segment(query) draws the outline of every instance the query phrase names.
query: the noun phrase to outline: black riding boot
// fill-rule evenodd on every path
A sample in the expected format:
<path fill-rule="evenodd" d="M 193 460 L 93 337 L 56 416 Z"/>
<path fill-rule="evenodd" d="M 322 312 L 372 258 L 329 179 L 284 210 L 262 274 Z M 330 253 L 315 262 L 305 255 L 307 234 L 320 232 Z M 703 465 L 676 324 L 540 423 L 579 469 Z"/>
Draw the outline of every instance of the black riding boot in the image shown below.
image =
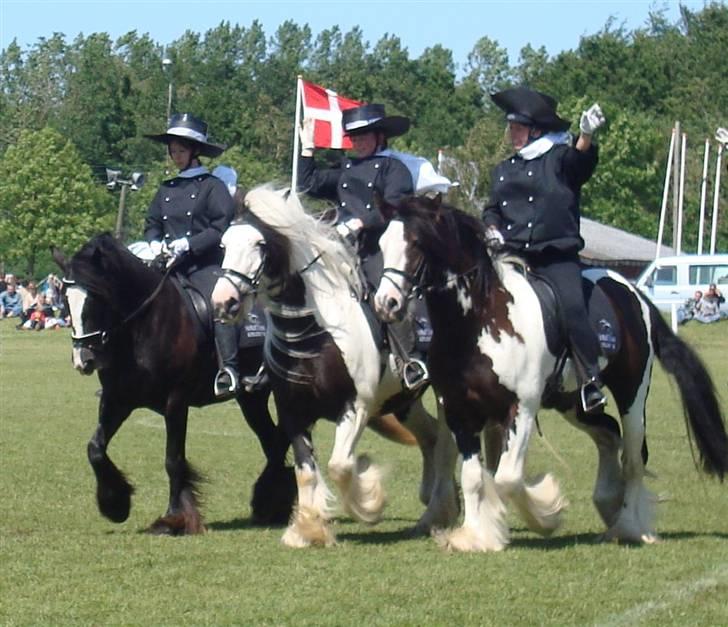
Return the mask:
<path fill-rule="evenodd" d="M 215 320 L 214 327 L 215 343 L 218 357 L 219 369 L 214 382 L 214 392 L 216 397 L 220 398 L 235 395 L 238 391 L 240 386 L 238 360 L 238 333 L 234 324 Z"/>
<path fill-rule="evenodd" d="M 429 373 L 425 361 L 425 357 L 416 347 L 416 332 L 412 315 L 408 313 L 401 321 L 394 322 L 389 324 L 390 345 L 400 367 L 400 375 L 405 389 L 415 390 L 429 382 Z"/>

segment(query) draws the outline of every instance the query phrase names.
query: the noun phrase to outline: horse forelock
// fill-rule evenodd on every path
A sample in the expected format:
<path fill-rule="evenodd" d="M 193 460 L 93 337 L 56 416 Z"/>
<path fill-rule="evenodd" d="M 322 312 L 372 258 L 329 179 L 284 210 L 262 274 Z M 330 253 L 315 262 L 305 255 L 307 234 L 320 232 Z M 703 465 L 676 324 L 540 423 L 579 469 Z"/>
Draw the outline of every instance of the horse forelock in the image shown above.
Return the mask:
<path fill-rule="evenodd" d="M 89 240 L 69 261 L 69 278 L 83 287 L 91 294 L 118 309 L 124 309 L 134 305 L 136 300 L 147 295 L 159 281 L 158 274 L 146 266 L 111 235 L 106 232 Z"/>
<path fill-rule="evenodd" d="M 329 225 L 317 220 L 306 211 L 298 196 L 267 184 L 252 189 L 245 197 L 245 203 L 250 213 L 288 242 L 288 252 L 290 256 L 290 271 L 295 272 L 307 267 L 305 280 L 323 288 L 325 284 L 337 286 L 348 286 L 358 280 L 356 273 L 352 271 L 356 264 L 356 259 L 341 242 L 334 229 Z"/>
<path fill-rule="evenodd" d="M 468 274 L 473 298 L 486 297 L 491 283 L 497 276 L 495 269 L 484 243 L 484 227 L 481 220 L 451 205 L 437 203 L 421 197 L 412 197 L 398 208 L 398 214 L 406 224 L 406 229 L 426 256 L 430 272 L 440 273 L 449 272 L 459 275 Z"/>

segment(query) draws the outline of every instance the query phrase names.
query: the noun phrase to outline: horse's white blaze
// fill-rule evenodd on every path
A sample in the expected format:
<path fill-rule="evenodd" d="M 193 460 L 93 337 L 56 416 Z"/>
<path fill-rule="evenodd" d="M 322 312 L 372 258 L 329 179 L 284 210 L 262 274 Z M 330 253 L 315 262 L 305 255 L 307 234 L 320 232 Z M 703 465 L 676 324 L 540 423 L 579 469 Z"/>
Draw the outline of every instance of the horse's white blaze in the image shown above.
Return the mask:
<path fill-rule="evenodd" d="M 379 244 L 383 254 L 383 262 L 384 268 L 393 268 L 403 272 L 406 264 L 406 241 L 404 235 L 404 226 L 401 220 L 392 220 L 379 240 Z M 404 306 L 403 295 L 405 287 L 403 276 L 389 273 L 385 281 L 381 281 L 375 296 L 375 308 L 378 314 L 384 316 L 391 313 L 385 304 L 393 299 L 397 304 L 396 311 L 400 310 Z"/>
<path fill-rule="evenodd" d="M 83 317 L 82 313 L 88 294 L 84 288 L 77 285 L 70 285 L 66 291 L 66 298 L 68 302 L 71 321 L 71 325 L 74 336 L 81 337 L 86 333 L 83 324 Z M 74 346 L 72 349 L 72 362 L 75 369 L 83 369 L 83 364 L 80 347 Z"/>
<path fill-rule="evenodd" d="M 262 234 L 254 226 L 247 224 L 231 225 L 222 236 L 222 243 L 225 253 L 222 265 L 222 269 L 231 269 L 242 274 L 252 277 L 259 268 L 263 261 L 261 245 L 264 241 Z"/>

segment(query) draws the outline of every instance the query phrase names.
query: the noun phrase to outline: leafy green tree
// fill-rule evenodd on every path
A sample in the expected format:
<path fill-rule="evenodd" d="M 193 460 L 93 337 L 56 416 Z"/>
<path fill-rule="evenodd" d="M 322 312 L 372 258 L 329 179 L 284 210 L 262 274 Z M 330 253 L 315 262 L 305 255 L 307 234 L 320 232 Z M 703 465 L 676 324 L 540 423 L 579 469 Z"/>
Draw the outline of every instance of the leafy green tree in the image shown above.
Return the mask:
<path fill-rule="evenodd" d="M 74 145 L 53 129 L 47 128 L 38 131 L 22 131 L 15 145 L 9 147 L 0 163 L 0 259 L 7 265 L 20 265 L 27 276 L 33 277 L 48 260 L 48 248 L 54 244 L 68 252 L 74 252 L 89 236 L 112 227 L 115 216 L 114 206 L 109 201 L 105 189 L 94 180 L 90 169 L 82 160 Z"/>

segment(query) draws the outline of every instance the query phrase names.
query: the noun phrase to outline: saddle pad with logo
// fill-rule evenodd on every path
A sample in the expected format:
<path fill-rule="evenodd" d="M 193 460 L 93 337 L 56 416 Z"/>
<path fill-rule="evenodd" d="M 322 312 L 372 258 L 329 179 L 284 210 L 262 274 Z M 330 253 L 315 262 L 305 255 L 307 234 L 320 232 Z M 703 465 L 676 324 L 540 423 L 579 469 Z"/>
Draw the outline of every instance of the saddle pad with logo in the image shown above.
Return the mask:
<path fill-rule="evenodd" d="M 621 335 L 615 311 L 605 293 L 598 285 L 598 281 L 608 275 L 592 268 L 582 270 L 582 284 L 590 323 L 599 341 L 601 353 L 606 357 L 610 357 L 619 351 L 621 344 Z M 565 337 L 554 292 L 545 277 L 529 272 L 526 275 L 540 302 L 544 321 L 544 327 L 548 348 L 552 354 L 557 355 L 562 352 L 565 342 Z"/>

